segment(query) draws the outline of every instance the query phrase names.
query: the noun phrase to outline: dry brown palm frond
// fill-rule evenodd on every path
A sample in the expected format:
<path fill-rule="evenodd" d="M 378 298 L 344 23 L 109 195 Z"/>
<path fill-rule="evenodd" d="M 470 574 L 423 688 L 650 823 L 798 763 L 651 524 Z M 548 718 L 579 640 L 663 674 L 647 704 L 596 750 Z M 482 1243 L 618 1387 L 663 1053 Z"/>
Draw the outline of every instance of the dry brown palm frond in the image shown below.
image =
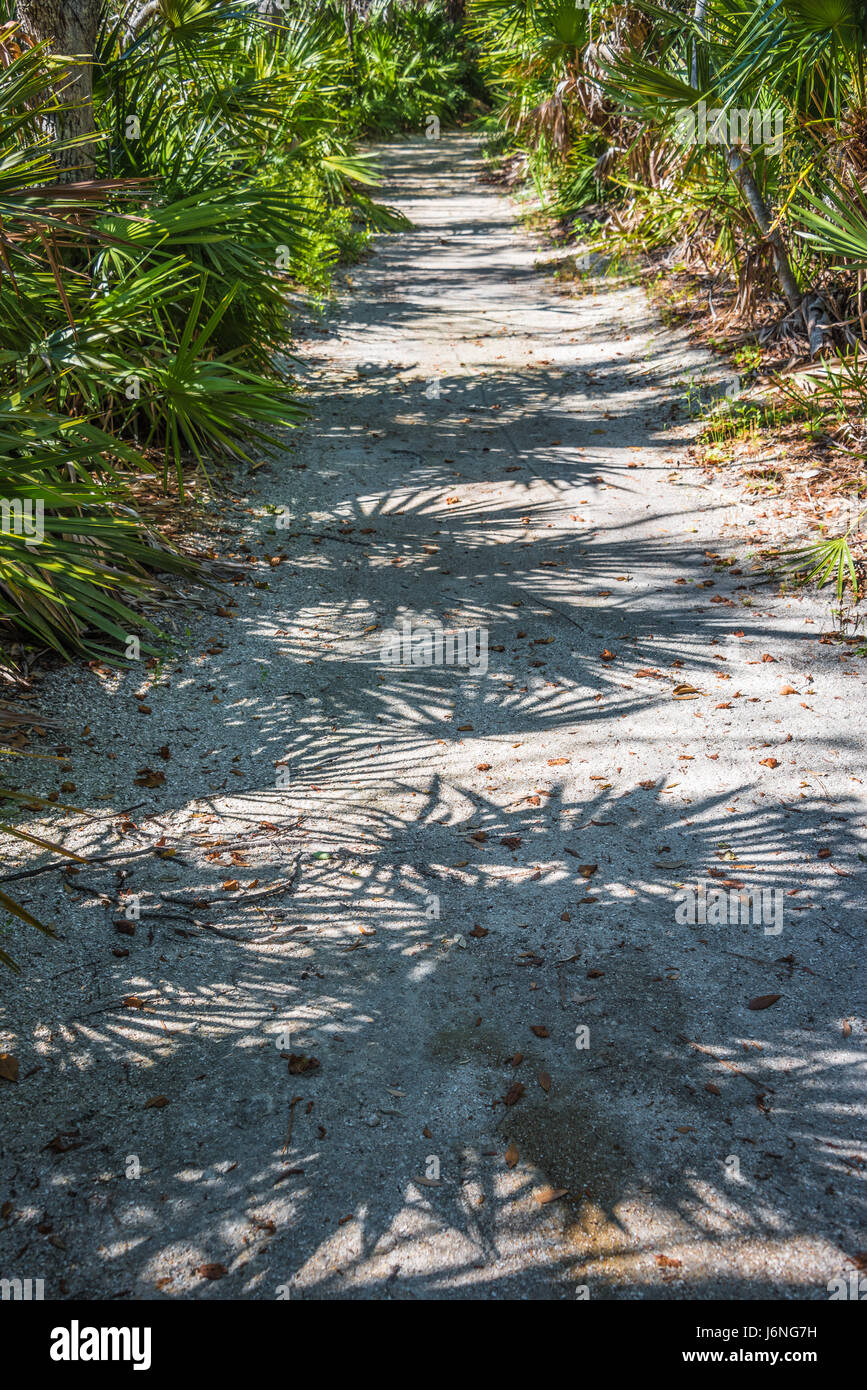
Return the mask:
<path fill-rule="evenodd" d="M 17 21 L 8 21 L 7 23 L 0 25 L 0 68 L 7 68 L 20 57 L 25 47 L 31 46 L 25 36 L 20 33 Z"/>
<path fill-rule="evenodd" d="M 838 124 L 830 133 L 830 145 L 838 167 L 848 172 L 850 176 L 863 190 L 867 191 L 867 108 L 853 108 L 844 115 Z"/>
<path fill-rule="evenodd" d="M 586 45 L 582 55 L 581 73 L 577 76 L 575 95 L 587 119 L 594 125 L 607 126 L 612 122 L 616 108 L 605 96 L 601 84 L 611 63 L 631 49 L 640 49 L 652 33 L 652 24 L 647 16 L 628 5 L 615 8 L 607 17 L 603 33 Z"/>
<path fill-rule="evenodd" d="M 594 176 L 599 182 L 603 181 L 616 164 L 620 156 L 625 152 L 624 148 L 617 144 L 610 144 L 597 159 L 594 166 Z"/>
<path fill-rule="evenodd" d="M 18 728 L 28 726 L 37 725 L 41 727 L 56 726 L 60 723 L 59 719 L 40 716 L 34 711 L 15 709 L 4 703 L 0 702 L 0 728 Z"/>
<path fill-rule="evenodd" d="M 526 125 L 532 132 L 536 140 L 545 138 L 560 155 L 567 153 L 571 143 L 569 113 L 565 90 L 566 83 L 561 83 L 552 95 L 531 111 L 526 118 Z"/>
<path fill-rule="evenodd" d="M 618 141 L 619 145 L 625 146 L 627 174 L 631 182 L 643 184 L 652 189 L 660 189 L 672 186 L 679 168 L 679 155 L 675 146 L 659 140 L 654 132 L 645 130 L 638 133 L 624 129 L 623 136 L 629 136 Z"/>

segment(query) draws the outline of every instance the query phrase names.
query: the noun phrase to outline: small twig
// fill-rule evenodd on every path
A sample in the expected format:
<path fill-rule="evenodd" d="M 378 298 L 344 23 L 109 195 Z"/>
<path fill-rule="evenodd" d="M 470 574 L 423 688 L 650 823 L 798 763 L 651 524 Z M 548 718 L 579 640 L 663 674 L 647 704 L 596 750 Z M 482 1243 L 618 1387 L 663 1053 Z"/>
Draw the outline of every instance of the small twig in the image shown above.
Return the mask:
<path fill-rule="evenodd" d="M 244 943 L 247 939 L 196 918 L 186 913 L 143 908 L 139 910 L 141 915 L 166 920 L 180 920 L 188 923 L 200 929 L 214 932 L 218 937 Z"/>
<path fill-rule="evenodd" d="M 294 1118 L 294 1109 L 296 1105 L 302 1098 L 301 1096 L 294 1096 L 289 1105 L 289 1122 L 286 1140 L 282 1151 L 284 1154 L 288 1152 L 291 1141 Z"/>
<path fill-rule="evenodd" d="M 6 882 L 33 877 L 55 869 L 65 869 L 69 867 L 69 860 L 57 860 L 33 869 L 23 870 L 0 878 L 0 882 Z M 94 865 L 105 862 L 110 862 L 120 859 L 133 858 L 148 854 L 161 852 L 154 848 L 150 847 L 145 849 L 120 851 L 110 854 L 88 858 L 85 862 L 89 865 Z"/>
<path fill-rule="evenodd" d="M 104 903 L 111 903 L 116 901 L 115 898 L 104 890 L 88 884 L 76 878 L 70 880 L 68 885 L 69 889 L 78 892 L 84 892 L 92 894 L 98 898 Z"/>
<path fill-rule="evenodd" d="M 754 1087 L 763 1092 L 773 1092 L 775 1088 L 755 1078 L 734 1063 L 717 1056 L 704 1046 L 690 1041 L 691 1048 L 748 1081 Z"/>

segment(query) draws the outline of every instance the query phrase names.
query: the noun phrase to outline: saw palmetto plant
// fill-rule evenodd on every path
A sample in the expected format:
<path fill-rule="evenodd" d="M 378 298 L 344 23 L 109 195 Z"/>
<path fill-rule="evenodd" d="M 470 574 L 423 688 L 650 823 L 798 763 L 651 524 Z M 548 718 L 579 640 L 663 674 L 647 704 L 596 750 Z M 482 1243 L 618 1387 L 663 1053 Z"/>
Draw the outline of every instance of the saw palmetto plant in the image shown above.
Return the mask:
<path fill-rule="evenodd" d="M 780 336 L 799 333 L 814 356 L 834 344 L 837 354 L 855 351 L 867 341 L 867 94 L 864 87 L 867 7 L 862 0 L 636 0 L 624 5 L 594 0 L 469 0 L 469 20 L 484 73 L 497 102 L 498 149 L 520 151 L 550 212 L 579 225 L 581 240 L 616 265 L 635 252 L 666 254 L 675 263 L 736 287 L 735 311 L 748 316 L 759 303 L 777 317 Z M 838 586 L 853 579 L 849 534 L 831 555 L 829 538 L 801 558 L 815 577 L 833 573 Z M 848 407 L 867 415 L 867 395 L 859 390 L 847 394 Z"/>
<path fill-rule="evenodd" d="M 371 232 L 400 229 L 405 220 L 375 200 L 377 170 L 356 145 L 360 136 L 421 126 L 430 112 L 444 119 L 464 106 L 471 63 L 459 46 L 457 26 L 441 4 L 372 6 L 220 0 L 85 0 L 72 11 L 36 0 L 0 0 L 0 673 L 11 679 L 21 649 L 123 664 L 128 635 L 138 633 L 142 650 L 154 655 L 163 640 L 156 617 L 172 576 L 197 577 L 197 566 L 150 521 L 156 493 L 173 491 L 184 502 L 192 479 L 214 485 L 233 462 L 252 460 L 277 447 L 304 413 L 290 374 L 293 308 L 310 295 L 324 296 L 339 258 L 358 256 Z M 0 909 L 38 927 L 28 910 L 0 892 Z M 0 800 L 15 803 L 17 794 L 3 785 Z"/>
<path fill-rule="evenodd" d="M 460 116 L 480 93 L 472 58 L 460 26 L 449 19 L 446 8 L 437 4 L 402 7 L 385 3 L 372 8 L 355 48 L 353 68 L 354 116 L 359 130 L 380 135 L 423 128 L 431 115 L 443 120 Z"/>
<path fill-rule="evenodd" d="M 64 652 L 85 651 L 105 657 L 130 625 L 130 603 L 146 594 L 160 570 L 190 569 L 136 514 L 130 483 L 148 477 L 183 494 L 185 473 L 268 449 L 302 414 L 281 356 L 291 337 L 291 297 L 309 286 L 323 289 L 336 258 L 370 231 L 401 226 L 400 219 L 370 199 L 374 173 L 352 147 L 360 119 L 346 98 L 355 80 L 347 37 L 332 13 L 263 24 L 252 0 L 159 0 L 147 5 L 108 5 L 95 37 L 92 69 L 93 123 L 85 178 L 68 166 L 55 129 L 65 74 L 64 60 L 23 32 L 10 5 L 0 36 L 0 496 L 11 510 L 24 499 L 41 501 L 46 517 L 44 541 L 33 547 L 6 526 L 0 534 L 0 628 Z"/>
<path fill-rule="evenodd" d="M 361 253 L 370 234 L 406 225 L 376 198 L 376 165 L 358 142 L 408 130 L 433 134 L 442 121 L 479 115 L 499 151 L 515 155 L 549 210 L 613 266 L 641 250 L 732 285 L 738 314 L 766 313 L 781 336 L 799 334 L 817 360 L 833 346 L 828 382 L 812 389 L 812 408 L 830 412 L 851 453 L 865 447 L 864 345 L 867 341 L 867 3 L 847 0 L 411 0 L 81 0 L 90 53 L 85 72 L 62 46 L 63 11 L 35 0 L 0 0 L 0 661 L 11 671 L 15 644 L 118 662 L 130 628 L 147 634 L 149 650 L 160 646 L 155 606 L 170 577 L 196 570 L 149 519 L 151 494 L 172 492 L 185 502 L 192 481 L 217 485 L 230 466 L 278 447 L 304 412 L 292 378 L 291 339 L 296 304 L 327 293 L 336 263 Z M 798 558 L 803 573 L 855 587 L 851 534 L 823 539 Z M 39 507 L 38 539 L 21 523 Z"/>

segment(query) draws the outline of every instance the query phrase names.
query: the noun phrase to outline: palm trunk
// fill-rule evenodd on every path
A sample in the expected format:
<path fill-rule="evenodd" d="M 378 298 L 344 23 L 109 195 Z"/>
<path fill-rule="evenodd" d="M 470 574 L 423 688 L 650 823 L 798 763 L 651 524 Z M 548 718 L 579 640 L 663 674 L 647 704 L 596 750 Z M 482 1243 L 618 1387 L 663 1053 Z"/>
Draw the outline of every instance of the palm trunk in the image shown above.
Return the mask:
<path fill-rule="evenodd" d="M 797 309 L 804 297 L 791 266 L 778 228 L 771 230 L 773 224 L 770 211 L 762 196 L 749 165 L 735 146 L 726 146 L 726 164 L 747 205 L 755 223 L 763 238 L 770 248 L 780 286 L 791 309 Z"/>
<path fill-rule="evenodd" d="M 691 85 L 696 89 L 698 85 L 698 42 L 694 40 L 692 46 L 691 79 Z M 706 0 L 696 0 L 693 16 L 694 23 L 703 31 L 706 5 Z"/>
<path fill-rule="evenodd" d="M 95 140 L 87 139 L 96 133 L 92 101 L 92 58 L 100 17 L 100 0 L 18 0 L 17 15 L 25 34 L 35 42 L 47 41 L 53 54 L 77 60 L 70 65 L 58 87 L 58 95 L 62 104 L 52 119 L 54 135 L 59 145 L 72 140 L 81 141 L 70 148 L 58 148 L 56 157 L 68 180 L 93 176 Z"/>
<path fill-rule="evenodd" d="M 790 309 L 797 309 L 802 303 L 803 295 L 789 261 L 782 237 L 778 228 L 771 230 L 773 223 L 771 211 L 766 203 L 756 182 L 751 168 L 736 146 L 727 144 L 725 157 L 728 170 L 737 186 L 764 241 L 769 245 L 779 283 Z M 706 0 L 695 0 L 693 20 L 700 31 L 704 30 Z M 698 48 L 695 42 L 692 51 L 691 74 L 692 87 L 698 88 Z"/>

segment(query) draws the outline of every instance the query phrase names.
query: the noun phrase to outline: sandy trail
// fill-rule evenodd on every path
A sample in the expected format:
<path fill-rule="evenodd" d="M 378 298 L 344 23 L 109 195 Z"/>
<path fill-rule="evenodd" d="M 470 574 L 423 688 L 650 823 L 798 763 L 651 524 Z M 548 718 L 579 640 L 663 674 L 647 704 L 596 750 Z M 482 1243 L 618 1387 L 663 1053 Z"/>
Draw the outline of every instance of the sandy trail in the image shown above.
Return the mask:
<path fill-rule="evenodd" d="M 60 672 L 45 682 L 44 709 L 62 716 L 80 815 L 61 821 L 67 846 L 115 857 L 70 876 L 52 872 L 16 881 L 25 902 L 57 921 L 62 941 L 8 934 L 25 973 L 5 985 L 0 1046 L 20 1059 L 18 1083 L 0 1082 L 0 1264 L 4 1276 L 44 1278 L 49 1298 L 460 1298 L 825 1297 L 863 1246 L 864 894 L 863 680 L 860 661 L 821 643 L 825 605 L 777 595 L 747 559 L 725 568 L 745 523 L 734 499 L 679 464 L 688 432 L 675 407 L 710 364 L 655 319 L 639 289 L 599 289 L 577 300 L 558 296 L 506 198 L 484 183 L 475 142 L 455 137 L 385 149 L 390 196 L 416 223 L 413 232 L 379 241 L 330 320 L 298 349 L 314 414 L 278 466 L 258 470 L 242 521 L 253 581 L 230 589 L 233 616 L 196 618 L 189 655 L 148 676 Z M 389 665 L 381 644 L 405 625 L 484 633 L 488 657 L 472 666 Z M 777 889 L 762 923 L 678 922 L 680 884 Z M 19 844 L 5 843 L 5 873 L 42 862 Z M 158 786 L 135 785 L 140 768 L 165 774 Z M 136 912 L 134 936 L 113 925 Z M 64 774 L 38 771 L 43 790 Z"/>

